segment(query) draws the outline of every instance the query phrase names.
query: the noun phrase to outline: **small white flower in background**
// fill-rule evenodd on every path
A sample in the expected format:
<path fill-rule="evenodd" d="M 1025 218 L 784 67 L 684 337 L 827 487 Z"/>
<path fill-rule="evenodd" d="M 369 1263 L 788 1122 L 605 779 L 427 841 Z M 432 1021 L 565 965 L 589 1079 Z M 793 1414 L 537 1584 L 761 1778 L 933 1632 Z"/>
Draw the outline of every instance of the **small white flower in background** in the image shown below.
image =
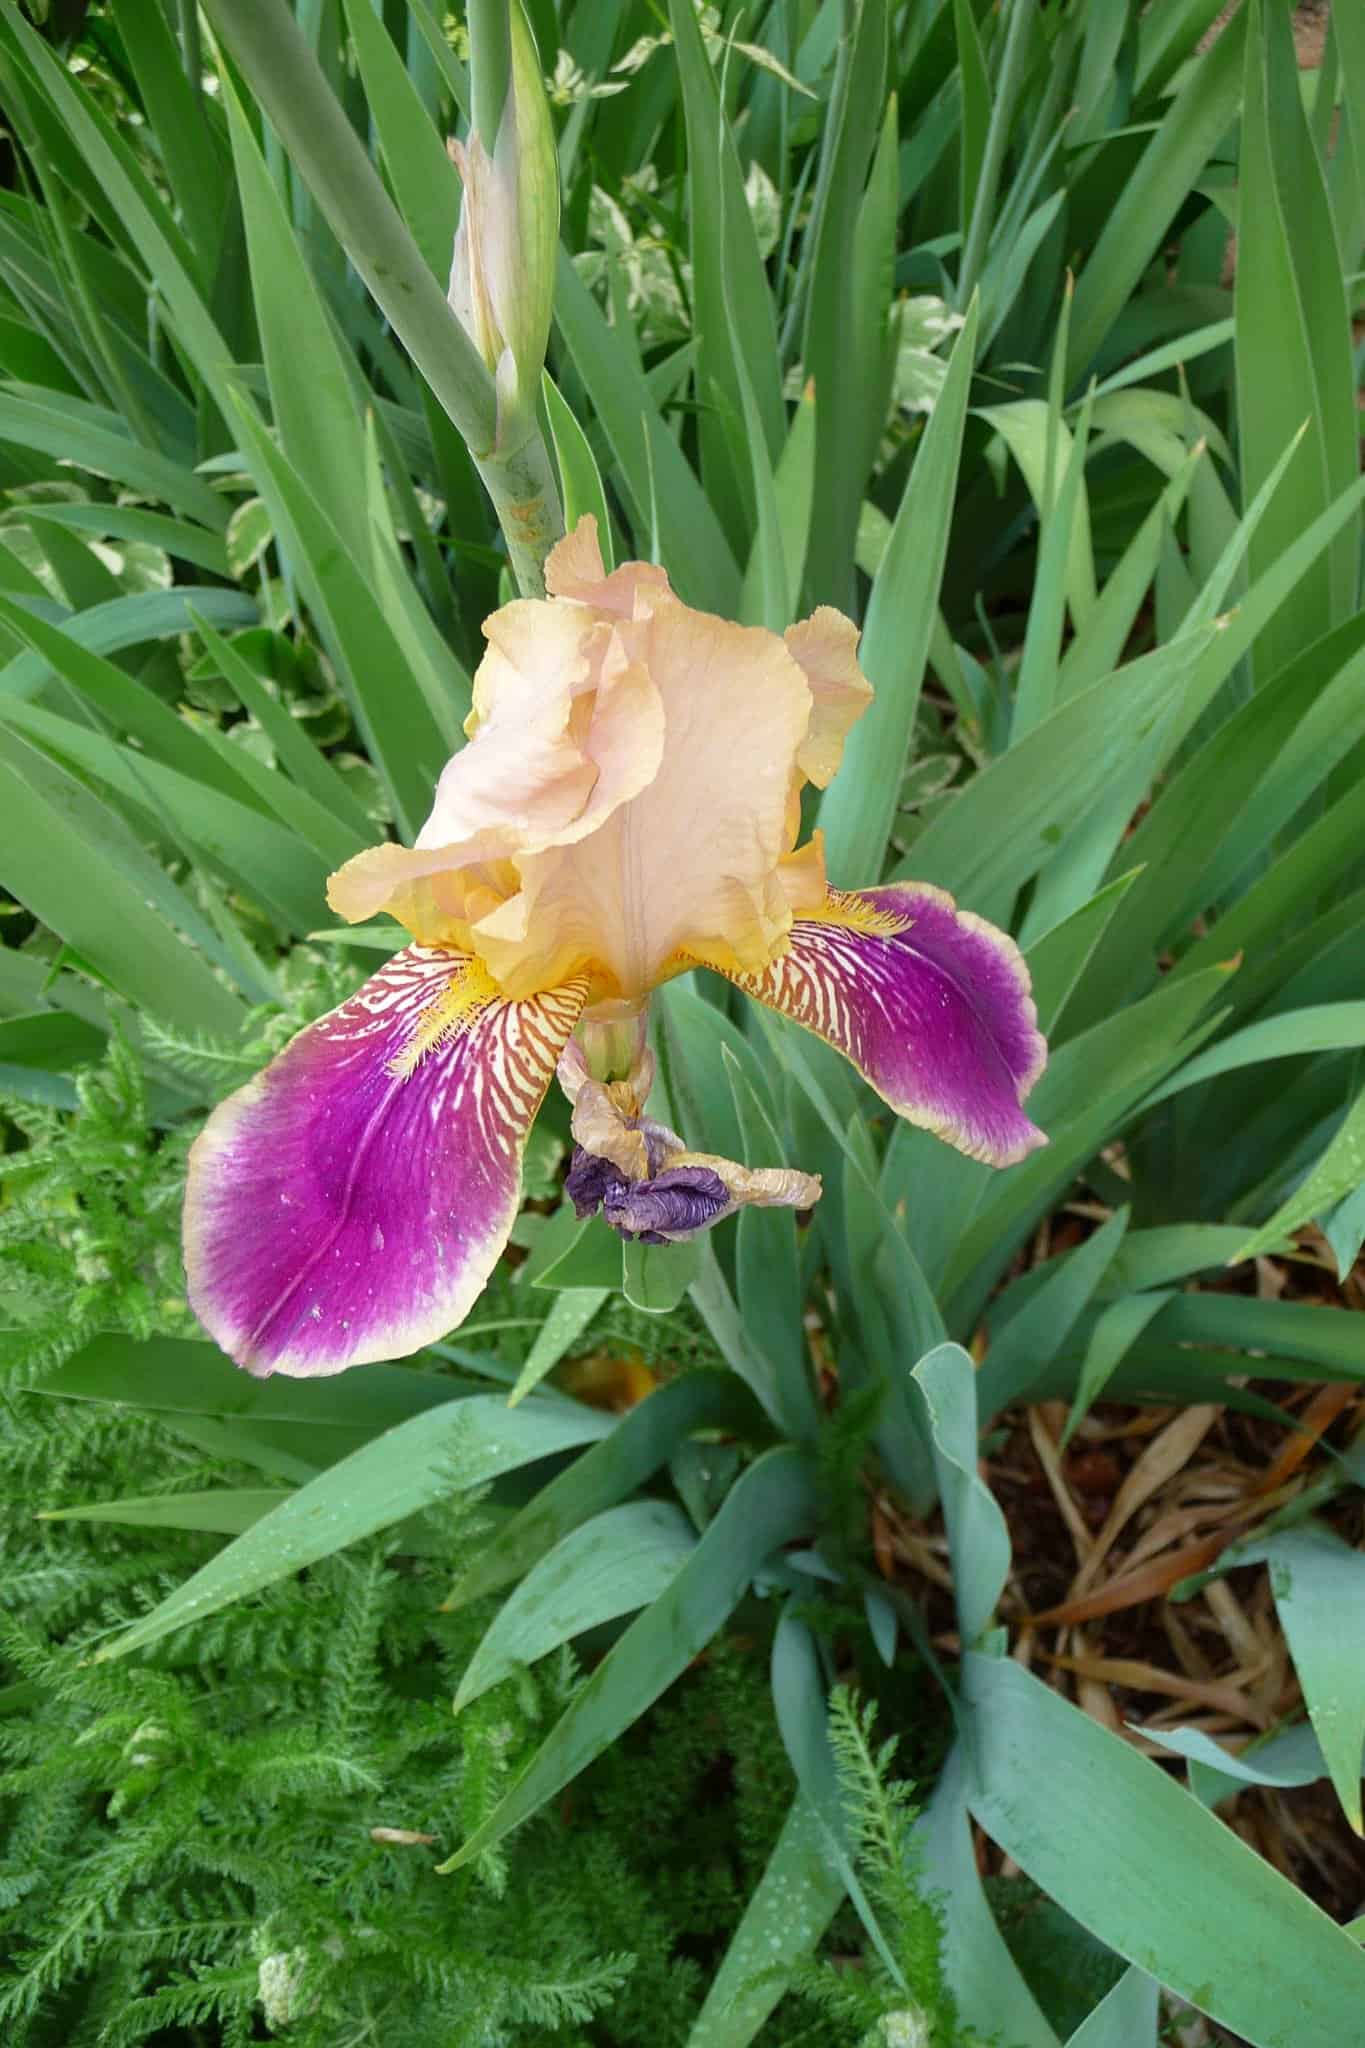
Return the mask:
<path fill-rule="evenodd" d="M 257 1995 L 265 2022 L 272 2032 L 280 2032 L 297 2022 L 316 2013 L 319 2005 L 318 1993 L 304 1993 L 310 1958 L 308 1949 L 298 1946 L 288 1950 L 272 1952 L 262 1957 L 258 1967 Z M 332 1935 L 320 1942 L 320 1952 L 332 1961 L 338 1961 L 345 1955 L 345 1945 L 338 1936 Z M 373 1931 L 362 1927 L 356 1931 L 363 1937 Z"/>
<path fill-rule="evenodd" d="M 887 2015 L 882 2019 L 880 2029 L 880 2048 L 931 2048 L 931 2038 L 927 2021 L 920 2010 L 908 2010 Z"/>
<path fill-rule="evenodd" d="M 656 50 L 672 42 L 671 32 L 661 35 L 640 37 L 612 67 L 613 74 L 634 75 Z"/>
<path fill-rule="evenodd" d="M 629 257 L 634 245 L 634 234 L 627 214 L 616 198 L 600 186 L 594 185 L 590 196 L 588 223 L 590 235 L 606 249 L 623 257 Z"/>
<path fill-rule="evenodd" d="M 641 342 L 647 345 L 683 338 L 691 331 L 682 291 L 691 289 L 691 265 L 675 257 L 663 241 L 649 232 L 636 236 L 627 213 L 616 198 L 598 185 L 593 188 L 589 210 L 589 235 L 600 246 L 577 254 L 572 259 L 585 284 L 592 288 L 601 279 L 608 259 L 625 275 L 627 305 Z M 649 190 L 643 178 L 625 181 L 626 189 Z"/>
<path fill-rule="evenodd" d="M 300 1948 L 268 1955 L 259 1964 L 257 1991 L 265 2022 L 272 2032 L 278 2032 L 316 2009 L 316 1999 L 299 2001 L 306 1967 L 306 1952 Z"/>
<path fill-rule="evenodd" d="M 594 185 L 589 203 L 588 234 L 593 246 L 571 257 L 583 282 L 591 289 L 602 281 L 608 262 L 626 279 L 626 303 L 640 341 L 647 346 L 687 338 L 692 330 L 686 302 L 692 286 L 692 266 L 683 253 L 653 231 L 651 208 L 640 203 L 660 195 L 660 180 L 653 164 L 622 179 L 619 195 Z M 781 202 L 775 186 L 760 164 L 751 164 L 745 183 L 745 195 L 761 257 L 766 260 L 776 249 L 781 235 Z"/>
<path fill-rule="evenodd" d="M 627 81 L 616 82 L 593 80 L 586 74 L 567 49 L 562 48 L 558 51 L 553 73 L 546 78 L 546 89 L 551 102 L 560 106 L 568 106 L 584 100 L 610 97 L 628 90 Z"/>
<path fill-rule="evenodd" d="M 899 302 L 902 338 L 918 346 L 933 347 L 965 324 L 965 316 L 955 311 L 940 297 L 932 295 L 919 295 L 902 298 Z"/>
<path fill-rule="evenodd" d="M 890 307 L 889 345 L 896 351 L 886 427 L 877 457 L 880 468 L 903 446 L 914 414 L 930 415 L 942 394 L 948 363 L 938 351 L 943 341 L 963 325 L 964 318 L 939 297 L 925 294 L 898 298 Z M 890 523 L 870 499 L 863 503 L 857 546 L 857 563 L 868 575 L 874 575 L 890 532 Z M 785 373 L 783 395 L 795 404 L 808 392 L 805 366 L 798 362 Z"/>

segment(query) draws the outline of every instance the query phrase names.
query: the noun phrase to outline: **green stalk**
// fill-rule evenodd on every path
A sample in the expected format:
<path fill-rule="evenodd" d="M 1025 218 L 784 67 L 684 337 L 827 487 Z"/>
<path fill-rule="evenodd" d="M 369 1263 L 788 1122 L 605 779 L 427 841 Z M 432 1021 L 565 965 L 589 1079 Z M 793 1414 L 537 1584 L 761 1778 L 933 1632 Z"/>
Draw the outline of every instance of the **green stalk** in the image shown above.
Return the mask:
<path fill-rule="evenodd" d="M 544 557 L 564 530 L 555 471 L 537 424 L 531 420 L 526 440 L 514 448 L 496 448 L 497 410 L 492 376 L 452 312 L 289 11 L 280 0 L 206 0 L 206 9 L 356 269 L 470 450 L 503 529 L 517 586 L 526 595 L 542 595 Z"/>
<path fill-rule="evenodd" d="M 482 457 L 471 449 L 478 471 L 492 500 L 508 546 L 510 562 L 519 591 L 525 596 L 544 596 L 544 561 L 565 530 L 556 471 L 539 427 L 534 425 L 528 440 L 514 451 L 500 450 Z"/>

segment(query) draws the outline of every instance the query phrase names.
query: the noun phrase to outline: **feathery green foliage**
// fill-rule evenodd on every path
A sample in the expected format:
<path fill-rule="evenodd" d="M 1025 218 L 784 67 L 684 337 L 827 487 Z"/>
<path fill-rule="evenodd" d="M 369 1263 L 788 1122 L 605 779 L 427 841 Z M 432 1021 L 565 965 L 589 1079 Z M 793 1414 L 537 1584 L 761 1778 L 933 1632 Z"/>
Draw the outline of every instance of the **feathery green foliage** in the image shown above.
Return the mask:
<path fill-rule="evenodd" d="M 897 1737 L 875 1740 L 876 1708 L 841 1684 L 830 1695 L 830 1737 L 852 1854 L 885 1930 L 907 1990 L 893 1980 L 874 1956 L 863 1970 L 840 1970 L 829 1963 L 801 1971 L 793 1988 L 827 2018 L 831 2041 L 857 2042 L 860 2048 L 984 2048 L 982 2035 L 960 2023 L 955 1999 L 944 1978 L 942 1908 L 927 1892 L 923 1856 L 914 1839 L 914 1787 L 896 1772 Z"/>
<path fill-rule="evenodd" d="M 752 1653 L 732 1653 L 690 1679 L 646 1735 L 605 1759 L 565 1805 L 467 1875 L 439 1878 L 432 1865 L 480 1821 L 582 1678 L 567 1654 L 507 1682 L 453 1720 L 448 1700 L 487 1618 L 488 1603 L 442 1618 L 438 1593 L 478 1531 L 482 1509 L 455 1502 L 425 1518 L 419 1557 L 383 1538 L 189 1630 L 138 1663 L 93 1666 L 83 1652 L 212 1549 L 213 1537 L 33 1518 L 78 1493 L 187 1496 L 251 1476 L 198 1451 L 153 1419 L 16 1393 L 3 1439 L 6 1690 L 0 1690 L 0 1804 L 6 1836 L 0 1867 L 0 2014 L 15 2048 L 113 2048 L 205 2026 L 225 2042 L 253 2040 L 259 2021 L 315 2048 L 380 2027 L 393 2041 L 490 2043 L 684 2041 L 705 1980 L 697 1957 L 720 1946 L 779 1825 L 788 1782 L 770 1747 L 762 1666 Z"/>

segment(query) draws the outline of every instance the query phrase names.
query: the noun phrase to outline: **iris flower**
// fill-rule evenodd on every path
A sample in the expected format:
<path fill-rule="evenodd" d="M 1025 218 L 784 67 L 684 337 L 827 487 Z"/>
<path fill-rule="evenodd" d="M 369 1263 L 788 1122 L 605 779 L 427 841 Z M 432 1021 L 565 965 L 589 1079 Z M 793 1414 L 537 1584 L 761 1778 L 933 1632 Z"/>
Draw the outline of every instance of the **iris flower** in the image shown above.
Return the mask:
<path fill-rule="evenodd" d="M 1012 940 L 934 887 L 907 881 L 848 892 L 827 886 L 819 836 L 798 849 L 801 788 L 832 780 L 848 730 L 870 701 L 852 622 L 826 607 L 781 635 L 728 622 L 682 604 L 660 568 L 633 562 L 605 574 L 592 520 L 584 518 L 546 563 L 547 598 L 512 601 L 487 621 L 466 746 L 446 765 L 414 848 L 388 843 L 355 856 L 330 879 L 330 905 L 352 922 L 390 913 L 413 939 L 339 1008 L 301 1032 L 264 1072 L 215 1110 L 192 1151 L 184 1231 L 191 1303 L 207 1329 L 249 1372 L 317 1375 L 407 1354 L 458 1325 L 504 1249 L 519 1204 L 521 1151 L 557 1065 L 573 1101 L 576 1148 L 567 1190 L 583 1214 L 598 1207 L 623 1235 L 654 1241 L 686 1236 L 748 1201 L 810 1204 L 820 1183 L 788 1168 L 756 1172 L 695 1152 L 644 1112 L 650 1073 L 643 1028 L 651 990 L 703 964 L 842 1051 L 894 1111 L 979 1160 L 1007 1166 L 1045 1140 L 1020 1107 L 1046 1060 L 1025 968 Z"/>

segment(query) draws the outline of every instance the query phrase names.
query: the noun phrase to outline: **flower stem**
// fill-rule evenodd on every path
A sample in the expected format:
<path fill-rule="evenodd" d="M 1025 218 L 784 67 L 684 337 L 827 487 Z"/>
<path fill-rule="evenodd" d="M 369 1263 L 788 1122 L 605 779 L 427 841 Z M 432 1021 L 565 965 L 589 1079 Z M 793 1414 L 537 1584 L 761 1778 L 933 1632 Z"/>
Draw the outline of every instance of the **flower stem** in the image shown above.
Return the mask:
<path fill-rule="evenodd" d="M 256 98 L 312 192 L 339 241 L 419 370 L 465 441 L 489 492 L 505 535 L 518 587 L 528 596 L 543 592 L 543 559 L 563 531 L 557 484 L 549 453 L 533 420 L 526 440 L 514 451 L 495 450 L 497 408 L 492 376 L 457 319 L 373 166 L 290 11 L 280 0 L 205 0 L 205 10 L 238 62 Z"/>
<path fill-rule="evenodd" d="M 544 560 L 565 530 L 556 472 L 542 435 L 538 429 L 514 452 L 495 450 L 485 455 L 474 453 L 475 463 L 493 505 L 507 542 L 511 567 L 520 595 L 530 597 L 544 596 Z"/>

